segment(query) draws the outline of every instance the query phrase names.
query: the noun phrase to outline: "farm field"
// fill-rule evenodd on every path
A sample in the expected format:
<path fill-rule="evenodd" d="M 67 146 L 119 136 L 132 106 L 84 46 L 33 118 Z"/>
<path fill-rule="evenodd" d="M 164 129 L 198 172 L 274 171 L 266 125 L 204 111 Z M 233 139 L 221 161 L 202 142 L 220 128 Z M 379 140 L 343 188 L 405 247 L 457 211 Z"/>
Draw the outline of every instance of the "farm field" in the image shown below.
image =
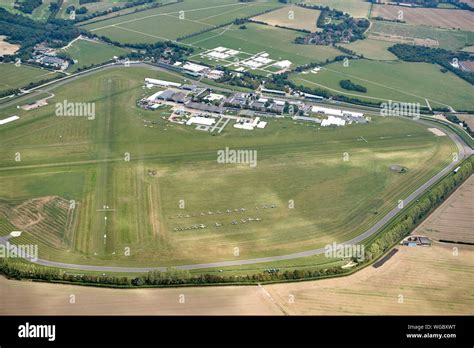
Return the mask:
<path fill-rule="evenodd" d="M 471 176 L 466 182 L 437 209 L 415 230 L 414 234 L 421 235 L 425 235 L 435 240 L 444 240 L 458 242 L 474 243 L 474 176 Z"/>
<path fill-rule="evenodd" d="M 294 39 L 303 34 L 292 30 L 285 29 L 253 23 L 248 23 L 245 29 L 240 29 L 235 26 L 230 26 L 218 29 L 184 40 L 184 43 L 200 48 L 190 59 L 213 65 L 233 66 L 236 58 L 241 62 L 261 53 L 265 53 L 269 55 L 267 58 L 271 59 L 275 62 L 283 60 L 288 60 L 292 63 L 292 67 L 305 64 L 312 62 L 322 62 L 340 55 L 340 51 L 332 47 L 327 46 L 305 45 L 298 45 L 294 43 Z M 224 47 L 239 51 L 239 54 L 227 60 L 223 59 L 210 59 L 205 56 L 200 56 L 208 50 L 212 50 L 218 47 Z M 254 70 L 266 73 L 271 73 L 272 71 L 263 66 Z"/>
<path fill-rule="evenodd" d="M 12 55 L 13 54 L 20 49 L 20 46 L 16 44 L 12 44 L 6 41 L 5 40 L 6 37 L 4 36 L 0 36 L 0 56 L 8 55 Z"/>
<path fill-rule="evenodd" d="M 321 6 L 327 6 L 333 9 L 343 11 L 349 14 L 353 17 L 358 18 L 366 18 L 368 17 L 371 4 L 364 0 L 304 0 L 303 2 L 307 4 L 311 4 Z"/>
<path fill-rule="evenodd" d="M 34 223 L 21 236 L 12 240 L 16 243 L 38 243 L 40 257 L 57 261 L 115 265 L 156 265 L 158 259 L 161 266 L 235 259 L 235 248 L 239 249 L 238 257 L 247 258 L 275 255 L 305 250 L 347 240 L 361 233 L 450 161 L 454 146 L 448 137 L 436 137 L 423 125 L 402 119 L 376 117 L 369 125 L 354 125 L 339 129 L 320 129 L 288 120 L 272 120 L 266 129 L 258 130 L 258 136 L 229 127 L 217 137 L 190 128 L 163 122 L 160 111 L 154 112 L 138 109 L 134 102 L 144 95 L 143 78 L 148 77 L 180 81 L 173 75 L 137 68 L 118 68 L 100 72 L 86 79 L 80 78 L 53 91 L 55 95 L 48 106 L 28 112 L 14 108 L 2 110 L 2 115 L 17 114 L 21 119 L 0 127 L 0 197 L 17 206 L 34 204 L 37 210 L 62 217 L 63 225 L 50 226 L 54 233 L 43 235 Z M 64 101 L 96 102 L 96 117 L 93 121 L 83 117 L 59 117 L 54 115 L 54 103 Z M 226 149 L 252 149 L 258 152 L 258 165 L 254 168 L 243 165 L 223 165 L 216 162 L 217 150 Z M 72 223 L 63 205 L 57 205 L 53 211 L 45 205 L 55 197 L 76 202 Z M 208 228 L 176 232 L 175 228 L 204 223 Z M 410 168 L 406 174 L 401 175 L 390 170 L 393 163 Z M 154 128 L 143 128 L 143 119 L 153 120 L 160 124 Z M 246 217 L 260 218 L 260 221 L 231 224 Z M 63 227 L 71 224 L 77 227 L 72 234 Z M 344 163 L 342 154 L 348 151 L 351 161 Z M 131 256 L 124 256 L 120 251 L 131 247 Z M 21 163 L 13 160 L 16 152 L 21 152 Z M 295 209 L 288 209 L 289 200 L 294 200 Z M 179 209 L 180 200 L 185 202 L 185 209 Z M 150 176 L 149 170 L 156 170 L 156 175 Z M 123 160 L 128 152 L 131 161 Z"/>
<path fill-rule="evenodd" d="M 378 40 L 370 39 L 366 39 L 362 40 L 359 40 L 349 44 L 341 44 L 342 47 L 349 49 L 353 51 L 358 54 L 362 54 L 365 58 L 369 59 L 378 60 L 397 60 L 397 57 L 388 50 L 394 43 Z"/>
<path fill-rule="evenodd" d="M 263 291 L 255 286 L 239 286 L 163 289 L 103 289 L 91 287 L 82 287 L 22 281 L 12 281 L 0 276 L 0 286 L 2 290 L 0 300 L 0 315 L 144 315 L 277 315 L 282 313 L 276 305 L 271 303 Z M 73 292 L 78 300 L 78 305 L 72 305 L 63 299 L 69 297 Z M 184 293 L 186 300 L 184 304 L 179 302 L 179 298 Z"/>
<path fill-rule="evenodd" d="M 452 30 L 435 28 L 426 26 L 404 24 L 402 23 L 395 23 L 383 21 L 373 21 L 370 29 L 367 34 L 368 38 L 381 40 L 396 43 L 404 43 L 420 45 L 424 45 L 437 48 L 437 47 L 449 50 L 457 50 L 465 46 L 474 44 L 474 33 L 465 31 L 456 31 Z"/>
<path fill-rule="evenodd" d="M 455 109 L 472 109 L 472 96 L 474 87 L 450 72 L 442 73 L 439 66 L 425 63 L 410 63 L 398 61 L 390 62 L 379 62 L 363 60 L 350 61 L 349 67 L 344 67 L 342 62 L 333 63 L 326 66 L 317 74 L 309 73 L 292 75 L 291 79 L 296 83 L 315 88 L 325 88 L 335 93 L 356 97 L 363 100 L 376 101 L 392 100 L 402 102 L 412 102 L 426 105 L 426 98 L 432 107 L 442 107 L 451 106 Z M 367 93 L 343 90 L 338 83 L 345 78 L 364 86 L 368 89 Z"/>
<path fill-rule="evenodd" d="M 0 75 L 2 78 L 0 81 L 0 92 L 5 91 L 10 89 L 14 89 L 23 87 L 27 87 L 29 83 L 39 81 L 45 79 L 50 79 L 54 77 L 57 73 L 29 66 L 23 64 L 19 67 L 17 67 L 13 64 L 8 64 L 0 64 Z"/>
<path fill-rule="evenodd" d="M 297 6 L 289 6 L 251 18 L 254 20 L 266 23 L 273 26 L 281 26 L 295 29 L 306 30 L 313 32 L 323 30 L 316 26 L 317 21 L 321 12 L 317 10 L 308 9 Z"/>
<path fill-rule="evenodd" d="M 400 250 L 380 268 L 368 267 L 348 277 L 300 283 L 269 285 L 264 287 L 286 313 L 292 315 L 447 315 L 473 315 L 474 307 L 472 267 L 474 267 L 474 248 L 469 246 L 459 247 L 459 256 L 453 255 L 452 247 L 435 244 L 431 247 L 396 247 Z M 292 294 L 293 303 L 288 302 Z"/>
<path fill-rule="evenodd" d="M 67 70 L 73 72 L 81 68 L 87 67 L 91 65 L 98 64 L 111 60 L 115 56 L 119 57 L 120 56 L 125 55 L 130 52 L 128 50 L 103 43 L 89 40 L 78 40 L 69 47 L 64 50 L 71 58 L 78 61 L 77 64 L 71 65 Z"/>
<path fill-rule="evenodd" d="M 436 244 L 429 248 L 396 247 L 400 250 L 380 268 L 368 267 L 350 276 L 341 278 L 283 284 L 265 285 L 261 288 L 254 286 L 235 286 L 168 289 L 136 289 L 126 290 L 51 284 L 36 282 L 8 280 L 0 276 L 0 286 L 2 293 L 0 300 L 0 314 L 31 315 L 250 315 L 380 315 L 388 314 L 395 315 L 472 315 L 473 302 L 472 293 L 474 283 L 470 273 L 474 263 L 474 249 L 468 246 L 460 247 L 458 256 L 454 256 L 451 247 Z M 73 293 L 79 299 L 80 305 L 72 305 L 63 300 Z M 184 305 L 178 302 L 179 294 L 184 294 L 187 300 Z M 399 295 L 403 295 L 403 303 L 398 303 Z"/>
<path fill-rule="evenodd" d="M 408 8 L 403 6 L 383 5 L 374 5 L 372 11 L 372 17 L 382 17 L 391 20 L 397 20 L 401 11 L 404 21 L 408 24 L 429 26 L 448 29 L 457 29 L 467 31 L 474 31 L 474 13 L 467 10 L 460 10 L 425 8 Z"/>
<path fill-rule="evenodd" d="M 260 2 L 242 3 L 235 0 L 186 0 L 186 1 L 157 8 L 113 18 L 83 26 L 81 27 L 99 35 L 106 36 L 113 40 L 124 43 L 152 43 L 165 40 L 172 40 L 224 24 L 232 22 L 237 18 L 249 17 L 282 6 L 275 0 Z"/>

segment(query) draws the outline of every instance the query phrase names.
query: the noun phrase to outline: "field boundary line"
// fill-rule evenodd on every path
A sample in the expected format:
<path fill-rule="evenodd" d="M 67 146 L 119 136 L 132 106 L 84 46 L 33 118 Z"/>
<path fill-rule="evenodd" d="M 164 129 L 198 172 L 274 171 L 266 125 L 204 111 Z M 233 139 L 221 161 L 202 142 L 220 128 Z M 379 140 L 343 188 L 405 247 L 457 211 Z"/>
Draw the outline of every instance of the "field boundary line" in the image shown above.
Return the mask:
<path fill-rule="evenodd" d="M 230 28 L 234 25 L 233 23 L 229 25 L 220 33 L 204 39 L 196 41 L 192 43 L 191 44 L 191 45 L 195 45 L 195 44 L 209 40 L 213 38 L 218 37 L 224 35 L 228 30 L 229 32 Z"/>

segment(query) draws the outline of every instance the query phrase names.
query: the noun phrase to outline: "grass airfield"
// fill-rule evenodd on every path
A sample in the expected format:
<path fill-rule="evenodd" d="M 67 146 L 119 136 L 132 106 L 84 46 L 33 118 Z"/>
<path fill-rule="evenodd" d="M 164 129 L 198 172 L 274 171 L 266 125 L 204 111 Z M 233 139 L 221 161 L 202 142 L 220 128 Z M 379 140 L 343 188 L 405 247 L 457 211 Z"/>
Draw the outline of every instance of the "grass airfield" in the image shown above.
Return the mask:
<path fill-rule="evenodd" d="M 56 197 L 77 202 L 72 222 L 66 219 L 63 225 L 48 226 L 47 208 L 38 205 L 39 214 L 30 218 L 32 224 L 14 243 L 38 243 L 40 257 L 57 261 L 91 264 L 142 266 L 165 266 L 276 255 L 306 250 L 349 239 L 364 231 L 397 203 L 448 163 L 455 149 L 448 137 L 437 137 L 423 126 L 401 119 L 376 117 L 370 125 L 354 125 L 339 129 L 321 129 L 287 120 L 271 120 L 266 129 L 247 132 L 228 127 L 217 137 L 185 126 L 166 124 L 160 111 L 145 111 L 136 107 L 134 103 L 146 93 L 141 87 L 145 76 L 177 81 L 176 76 L 135 68 L 119 68 L 100 72 L 86 79 L 80 78 L 53 91 L 56 95 L 49 105 L 33 111 L 11 109 L 2 111 L 2 117 L 18 114 L 22 119 L 0 127 L 0 195 L 2 202 L 18 212 L 21 205 L 39 197 Z M 84 117 L 59 117 L 54 115 L 54 103 L 64 101 L 95 102 L 97 117 L 92 121 Z M 256 168 L 243 165 L 217 164 L 217 151 L 225 148 L 258 150 L 258 164 Z M 0 220 L 0 234 L 9 234 L 13 218 L 3 216 Z M 208 228 L 175 232 L 173 228 L 205 223 Z M 408 173 L 401 175 L 388 169 L 394 163 L 409 168 Z M 143 127 L 144 118 L 158 122 L 156 128 Z M 39 223 L 52 230 L 47 236 L 38 229 Z M 239 222 L 249 217 L 258 218 L 262 221 Z M 343 153 L 348 151 L 350 160 L 343 162 Z M 147 170 L 157 170 L 157 176 L 150 176 Z M 294 210 L 287 207 L 290 200 L 295 202 Z M 19 151 L 22 162 L 13 161 Z M 130 153 L 130 163 L 124 160 L 125 153 Z M 178 207 L 181 200 L 185 202 L 185 210 Z M 131 252 L 129 257 L 123 254 L 128 246 Z M 177 214 L 191 215 L 181 218 Z"/>

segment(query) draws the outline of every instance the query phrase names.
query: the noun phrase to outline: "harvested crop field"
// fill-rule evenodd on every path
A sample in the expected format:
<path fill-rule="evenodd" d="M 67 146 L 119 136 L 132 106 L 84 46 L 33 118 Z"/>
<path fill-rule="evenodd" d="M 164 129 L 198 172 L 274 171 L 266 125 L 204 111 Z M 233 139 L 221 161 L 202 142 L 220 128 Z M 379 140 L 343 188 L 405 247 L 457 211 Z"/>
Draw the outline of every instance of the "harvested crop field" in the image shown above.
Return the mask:
<path fill-rule="evenodd" d="M 213 315 L 271 315 L 282 314 L 277 306 L 269 301 L 263 291 L 257 287 L 228 287 L 157 289 L 109 289 L 40 283 L 25 281 L 12 281 L 0 276 L 0 315 L 198 315 L 202 314 Z M 75 304 L 70 303 L 70 295 L 75 295 Z"/>
<path fill-rule="evenodd" d="M 385 314 L 398 315 L 474 315 L 474 278 L 471 273 L 474 266 L 474 246 L 460 246 L 458 256 L 454 255 L 451 246 L 435 244 L 431 247 L 402 247 L 379 268 L 369 267 L 351 276 L 326 280 L 268 285 L 261 288 L 256 286 L 238 286 L 194 288 L 156 289 L 110 289 L 7 280 L 0 276 L 0 315 L 276 315 L 381 315 Z M 69 304 L 70 295 L 75 295 L 76 304 Z"/>
<path fill-rule="evenodd" d="M 460 242 L 474 243 L 474 176 L 471 176 L 463 185 L 426 220 L 418 227 L 415 233 L 419 235 L 425 235 L 436 240 L 444 240 Z"/>
<path fill-rule="evenodd" d="M 474 115 L 470 114 L 457 114 L 456 116 L 461 120 L 467 122 L 468 126 L 472 129 L 474 129 Z"/>
<path fill-rule="evenodd" d="M 449 29 L 459 29 L 469 31 L 474 31 L 474 13 L 466 10 L 462 10 L 425 8 L 409 8 L 401 6 L 385 5 L 374 5 L 372 12 L 372 17 L 382 17 L 386 19 L 395 20 L 400 19 L 409 24 L 416 25 L 423 25 Z"/>
<path fill-rule="evenodd" d="M 349 14 L 353 17 L 360 18 L 367 18 L 370 8 L 370 3 L 364 0 L 305 0 L 304 3 L 311 5 L 315 5 L 327 7 L 338 10 L 343 11 Z"/>
<path fill-rule="evenodd" d="M 263 22 L 273 26 L 282 26 L 284 27 L 302 30 L 308 30 L 313 32 L 322 30 L 315 25 L 320 15 L 320 11 L 304 8 L 297 6 L 292 6 L 290 7 L 286 7 L 254 17 L 253 20 Z"/>
<path fill-rule="evenodd" d="M 474 278 L 471 273 L 474 266 L 474 247 L 466 246 L 459 248 L 459 254 L 455 256 L 451 246 L 435 244 L 431 247 L 400 247 L 398 251 L 380 268 L 369 267 L 348 277 L 318 281 L 266 286 L 265 288 L 286 313 L 293 315 L 453 315 L 474 315 Z"/>

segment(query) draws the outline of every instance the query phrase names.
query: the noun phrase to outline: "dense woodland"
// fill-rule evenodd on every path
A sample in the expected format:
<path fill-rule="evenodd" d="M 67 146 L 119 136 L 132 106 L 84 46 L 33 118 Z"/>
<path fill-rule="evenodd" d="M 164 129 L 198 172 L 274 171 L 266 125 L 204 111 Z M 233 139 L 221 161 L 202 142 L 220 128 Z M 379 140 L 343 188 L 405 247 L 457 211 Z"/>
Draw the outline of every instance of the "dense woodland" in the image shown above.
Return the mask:
<path fill-rule="evenodd" d="M 74 27 L 72 23 L 64 20 L 51 20 L 47 22 L 43 22 L 35 21 L 27 17 L 18 14 L 14 14 L 0 7 L 0 33 L 8 37 L 8 42 L 16 44 L 20 44 L 21 48 L 19 52 L 20 55 L 27 53 L 37 44 L 43 42 L 47 42 L 53 47 L 61 47 L 69 42 L 80 34 L 80 30 Z"/>
<path fill-rule="evenodd" d="M 42 0 L 16 0 L 14 4 L 14 8 L 18 9 L 20 11 L 27 14 L 32 14 L 34 10 L 42 4 Z"/>

